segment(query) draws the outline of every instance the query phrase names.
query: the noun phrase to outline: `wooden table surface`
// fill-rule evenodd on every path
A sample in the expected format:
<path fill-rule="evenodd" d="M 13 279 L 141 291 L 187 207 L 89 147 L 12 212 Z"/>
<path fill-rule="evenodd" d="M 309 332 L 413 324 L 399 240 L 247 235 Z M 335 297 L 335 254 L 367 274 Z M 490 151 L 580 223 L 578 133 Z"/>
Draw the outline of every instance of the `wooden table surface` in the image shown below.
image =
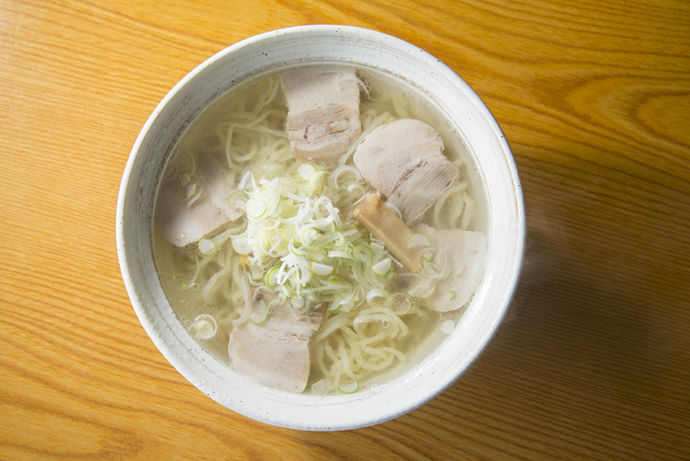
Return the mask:
<path fill-rule="evenodd" d="M 690 3 L 682 1 L 610 0 L 565 1 L 397 0 L 389 4 L 381 0 L 180 2 L 168 1 L 5 1 L 0 6 L 0 459 L 391 459 L 690 459 Z M 497 117 L 513 150 L 524 187 L 528 225 L 524 270 L 511 310 L 488 349 L 457 383 L 421 409 L 377 427 L 338 433 L 309 433 L 271 427 L 245 418 L 211 401 L 179 375 L 156 349 L 135 317 L 122 283 L 115 248 L 116 197 L 127 155 L 143 123 L 160 99 L 183 76 L 210 55 L 243 38 L 279 27 L 315 23 L 338 23 L 368 27 L 406 39 L 442 59 L 475 89 Z"/>

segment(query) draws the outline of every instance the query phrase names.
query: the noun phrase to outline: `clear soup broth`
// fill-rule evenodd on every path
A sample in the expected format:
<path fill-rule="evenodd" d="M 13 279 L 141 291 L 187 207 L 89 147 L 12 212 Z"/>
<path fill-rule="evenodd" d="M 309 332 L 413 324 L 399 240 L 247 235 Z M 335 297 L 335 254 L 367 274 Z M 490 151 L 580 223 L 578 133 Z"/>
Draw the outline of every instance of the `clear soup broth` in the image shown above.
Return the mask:
<path fill-rule="evenodd" d="M 249 323 L 260 328 L 272 314 L 275 303 L 284 303 L 301 315 L 309 309 L 320 309 L 320 323 L 308 340 L 310 365 L 305 392 L 319 393 L 350 392 L 380 383 L 405 370 L 438 345 L 462 318 L 464 305 L 450 312 L 438 312 L 427 307 L 423 293 L 411 293 L 401 288 L 405 267 L 351 215 L 364 196 L 377 191 L 358 171 L 351 157 L 358 144 L 377 127 L 395 120 L 411 118 L 425 122 L 436 130 L 444 143 L 443 155 L 459 170 L 458 179 L 425 212 L 420 222 L 436 229 L 465 230 L 486 233 L 486 204 L 479 176 L 461 136 L 419 90 L 397 78 L 373 69 L 355 67 L 360 83 L 360 110 L 361 135 L 336 163 L 296 160 L 285 129 L 288 110 L 280 81 L 282 69 L 259 75 L 223 94 L 188 126 L 173 150 L 161 178 L 154 218 L 154 252 L 161 283 L 174 311 L 187 330 L 215 359 L 232 367 L 228 347 L 233 329 Z M 241 214 L 199 239 L 182 246 L 171 243 L 163 230 L 164 197 L 172 183 L 184 206 L 194 206 L 209 186 L 194 181 L 202 157 L 226 178 L 227 200 Z M 295 217 L 307 204 L 315 208 L 313 222 L 330 218 L 318 215 L 319 207 L 338 210 L 336 220 L 317 228 L 307 222 L 297 225 Z M 446 259 L 444 269 L 433 268 L 442 255 L 430 253 L 427 263 L 432 277 L 445 270 L 447 278 L 467 270 Z M 259 303 L 256 292 L 264 293 Z"/>

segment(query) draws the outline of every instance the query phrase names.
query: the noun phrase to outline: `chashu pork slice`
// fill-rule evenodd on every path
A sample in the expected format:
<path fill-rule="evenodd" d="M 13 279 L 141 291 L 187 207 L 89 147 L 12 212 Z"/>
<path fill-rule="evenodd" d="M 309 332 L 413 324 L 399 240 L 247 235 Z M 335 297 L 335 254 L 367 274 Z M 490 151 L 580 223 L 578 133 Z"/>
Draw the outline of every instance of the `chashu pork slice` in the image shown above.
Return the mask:
<path fill-rule="evenodd" d="M 271 302 L 271 311 L 266 320 L 258 324 L 248 321 L 233 328 L 229 340 L 228 350 L 231 363 L 235 370 L 262 384 L 272 388 L 298 393 L 304 391 L 309 377 L 310 367 L 310 354 L 309 345 L 312 335 L 319 329 L 323 316 L 322 309 L 317 309 L 305 314 L 298 314 L 289 303 Z M 256 295 L 253 301 L 255 310 L 263 310 L 269 295 Z"/>
<path fill-rule="evenodd" d="M 456 229 L 438 229 L 423 224 L 415 227 L 415 231 L 428 237 L 433 246 L 438 248 L 438 253 L 447 259 L 447 263 L 450 269 L 446 277 L 437 281 L 430 295 L 422 295 L 425 305 L 430 309 L 440 312 L 446 312 L 460 309 L 470 302 L 480 282 L 486 263 L 487 239 L 485 234 L 481 232 Z M 399 287 L 412 295 L 424 286 L 424 279 L 408 272 L 399 278 Z"/>
<path fill-rule="evenodd" d="M 288 109 L 286 124 L 286 130 L 295 155 L 298 159 L 330 162 L 334 161 L 349 148 L 362 132 L 359 115 L 359 82 L 353 68 L 338 66 L 305 66 L 284 71 L 281 75 L 281 84 L 286 98 Z"/>
<path fill-rule="evenodd" d="M 389 202 L 399 210 L 405 222 L 411 224 L 418 220 L 424 213 L 452 184 L 458 176 L 458 170 L 442 153 L 444 147 L 441 138 L 432 127 L 422 121 L 411 119 L 401 119 L 377 127 L 361 142 L 354 154 L 354 162 L 366 180 L 387 197 Z"/>
<path fill-rule="evenodd" d="M 230 206 L 229 197 L 235 189 L 222 165 L 210 156 L 201 154 L 197 156 L 193 173 L 169 178 L 164 181 L 159 192 L 157 214 L 157 220 L 166 239 L 171 243 L 179 247 L 183 247 L 200 239 L 210 234 L 225 224 L 238 218 L 243 214 L 242 210 Z"/>

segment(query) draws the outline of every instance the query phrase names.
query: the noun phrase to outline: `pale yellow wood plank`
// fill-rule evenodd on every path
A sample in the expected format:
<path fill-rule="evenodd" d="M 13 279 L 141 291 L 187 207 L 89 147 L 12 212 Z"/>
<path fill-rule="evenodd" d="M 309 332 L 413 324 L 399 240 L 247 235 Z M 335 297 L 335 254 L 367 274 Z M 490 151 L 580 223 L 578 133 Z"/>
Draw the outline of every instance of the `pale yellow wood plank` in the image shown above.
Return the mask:
<path fill-rule="evenodd" d="M 189 2 L 128 1 L 0 2 L 0 403 L 0 459 L 390 459 L 687 459 L 690 455 L 690 20 L 690 5 L 681 1 L 581 1 L 382 0 Z M 307 23 L 342 23 L 373 28 L 406 39 L 442 59 L 472 85 L 496 115 L 514 151 L 523 182 L 528 218 L 527 250 L 523 276 L 508 318 L 484 354 L 454 386 L 417 411 L 381 426 L 343 433 L 304 433 L 265 426 L 228 411 L 197 391 L 164 360 L 141 328 L 127 298 L 117 264 L 114 230 L 116 196 L 128 151 L 152 108 L 183 75 L 215 52 L 243 38 L 270 29 Z"/>

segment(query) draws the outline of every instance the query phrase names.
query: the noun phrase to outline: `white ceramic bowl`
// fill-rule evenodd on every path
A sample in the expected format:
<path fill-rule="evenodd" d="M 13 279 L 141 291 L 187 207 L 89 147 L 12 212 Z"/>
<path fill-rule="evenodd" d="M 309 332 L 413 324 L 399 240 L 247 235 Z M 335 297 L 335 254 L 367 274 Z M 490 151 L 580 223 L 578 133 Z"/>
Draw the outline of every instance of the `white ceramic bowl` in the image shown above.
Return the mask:
<path fill-rule="evenodd" d="M 200 390 L 224 406 L 251 418 L 274 425 L 305 430 L 339 430 L 369 426 L 389 420 L 414 409 L 431 399 L 455 381 L 481 352 L 495 331 L 508 307 L 517 281 L 522 259 L 524 232 L 524 214 L 521 188 L 511 151 L 496 121 L 482 101 L 463 80 L 437 59 L 413 45 L 388 35 L 360 28 L 341 26 L 301 26 L 265 33 L 234 44 L 208 59 L 182 79 L 163 99 L 146 122 L 134 145 L 123 175 L 117 209 L 117 247 L 123 278 L 135 311 L 145 329 L 157 347 L 175 368 Z M 201 348 L 179 322 L 163 292 L 154 263 L 152 244 L 152 213 L 157 181 L 172 147 L 191 120 L 214 99 L 234 85 L 258 73 L 291 64 L 326 61 L 344 62 L 378 69 L 401 77 L 424 92 L 465 136 L 488 196 L 488 264 L 478 290 L 455 330 L 432 352 L 406 372 L 386 383 L 354 394 L 321 396 L 283 392 L 255 384 L 218 361 Z"/>

